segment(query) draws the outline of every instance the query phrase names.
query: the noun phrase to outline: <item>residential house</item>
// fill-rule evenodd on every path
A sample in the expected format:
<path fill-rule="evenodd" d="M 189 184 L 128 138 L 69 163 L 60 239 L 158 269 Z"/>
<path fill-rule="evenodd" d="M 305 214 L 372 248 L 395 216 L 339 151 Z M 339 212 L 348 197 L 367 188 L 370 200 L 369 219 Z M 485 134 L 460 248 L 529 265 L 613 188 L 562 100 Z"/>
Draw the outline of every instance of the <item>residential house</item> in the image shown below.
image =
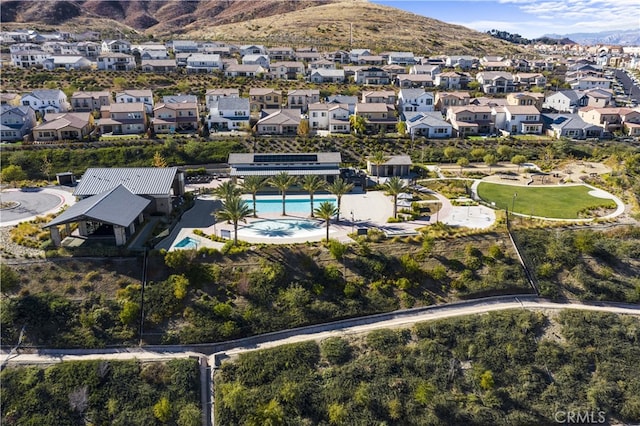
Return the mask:
<path fill-rule="evenodd" d="M 521 90 L 529 90 L 535 87 L 542 88 L 546 87 L 547 79 L 543 74 L 539 73 L 517 73 L 514 77 L 514 82 L 518 85 Z"/>
<path fill-rule="evenodd" d="M 216 71 L 221 71 L 223 67 L 220 55 L 218 54 L 208 54 L 196 53 L 189 56 L 186 61 L 186 69 L 188 73 L 210 73 Z"/>
<path fill-rule="evenodd" d="M 292 61 L 295 56 L 295 51 L 290 47 L 273 47 L 267 49 L 267 53 L 270 59 L 276 61 Z"/>
<path fill-rule="evenodd" d="M 67 97 L 60 89 L 39 89 L 23 95 L 21 99 L 21 105 L 26 106 L 30 106 L 34 111 L 38 112 L 42 115 L 48 113 L 65 112 L 69 110 L 70 106 L 68 102 Z"/>
<path fill-rule="evenodd" d="M 282 102 L 282 93 L 281 91 L 269 88 L 251 88 L 249 92 L 251 111 L 260 111 L 264 109 L 280 109 Z"/>
<path fill-rule="evenodd" d="M 243 57 L 247 55 L 268 55 L 268 50 L 262 45 L 243 45 L 239 47 L 239 52 L 242 57 Z"/>
<path fill-rule="evenodd" d="M 210 104 L 209 109 L 208 124 L 210 129 L 217 131 L 238 130 L 249 126 L 250 114 L 250 104 L 248 98 L 233 97 L 221 96 Z"/>
<path fill-rule="evenodd" d="M 469 105 L 474 105 L 478 106 L 480 105 L 494 107 L 499 107 L 508 105 L 507 101 L 503 98 L 489 97 L 475 97 L 470 100 Z"/>
<path fill-rule="evenodd" d="M 427 74 L 405 74 L 397 76 L 395 81 L 396 85 L 402 88 L 418 88 L 433 87 L 434 83 L 432 77 Z"/>
<path fill-rule="evenodd" d="M 391 64 L 393 65 L 385 65 L 381 68 L 389 75 L 390 80 L 392 81 L 396 80 L 399 76 L 404 75 L 408 75 L 408 73 L 407 68 L 399 65 Z"/>
<path fill-rule="evenodd" d="M 607 107 L 614 106 L 615 103 L 613 98 L 613 94 L 611 90 L 603 89 L 590 89 L 583 91 L 587 97 L 587 105 L 602 108 Z"/>
<path fill-rule="evenodd" d="M 71 101 L 71 106 L 74 111 L 79 112 L 86 112 L 99 111 L 103 106 L 111 104 L 111 93 L 108 91 L 77 91 L 72 94 Z"/>
<path fill-rule="evenodd" d="M 319 68 L 321 69 L 316 69 L 311 72 L 309 77 L 309 81 L 315 83 L 345 83 L 345 73 L 343 69 L 329 69 Z"/>
<path fill-rule="evenodd" d="M 89 59 L 78 55 L 74 56 L 62 56 L 56 55 L 50 57 L 43 61 L 43 68 L 50 71 L 58 69 L 73 70 L 90 70 L 93 64 Z"/>
<path fill-rule="evenodd" d="M 601 138 L 604 132 L 602 127 L 585 122 L 578 114 L 568 113 L 543 113 L 541 116 L 546 133 L 550 136 L 557 138 L 585 139 L 590 138 Z"/>
<path fill-rule="evenodd" d="M 102 53 L 97 59 L 97 66 L 98 70 L 105 71 L 131 71 L 135 69 L 136 65 L 135 58 L 131 55 L 123 53 Z"/>
<path fill-rule="evenodd" d="M 433 78 L 442 71 L 438 65 L 423 65 L 417 64 L 419 65 L 413 65 L 409 70 L 409 74 L 414 75 L 428 75 Z"/>
<path fill-rule="evenodd" d="M 447 90 L 458 90 L 465 89 L 472 78 L 470 74 L 465 72 L 452 71 L 440 73 L 435 75 L 434 82 L 435 86 Z"/>
<path fill-rule="evenodd" d="M 402 116 L 408 112 L 429 112 L 434 110 L 434 95 L 430 92 L 426 92 L 422 89 L 400 89 L 398 96 L 398 110 Z"/>
<path fill-rule="evenodd" d="M 192 40 L 172 40 L 171 44 L 174 54 L 190 54 L 199 52 L 199 46 L 197 42 Z"/>
<path fill-rule="evenodd" d="M 131 53 L 131 43 L 125 40 L 103 40 L 101 46 L 101 53 L 120 53 L 127 54 Z"/>
<path fill-rule="evenodd" d="M 30 134 L 32 129 L 36 124 L 37 122 L 34 110 L 27 106 L 15 106 L 8 104 L 3 104 L 1 107 L 1 118 L 0 141 L 7 142 L 21 141 L 26 136 Z"/>
<path fill-rule="evenodd" d="M 318 52 L 317 51 L 301 50 L 297 50 L 295 53 L 295 60 L 305 62 L 303 63 L 308 63 L 317 61 L 323 59 L 322 55 Z"/>
<path fill-rule="evenodd" d="M 44 142 L 68 140 L 81 140 L 88 136 L 94 128 L 94 118 L 92 114 L 88 112 L 67 112 L 63 113 L 50 113 L 46 114 L 42 123 L 33 128 L 33 138 L 36 143 L 40 142 Z"/>
<path fill-rule="evenodd" d="M 319 89 L 310 89 L 308 90 L 290 90 L 287 95 L 287 107 L 291 109 L 300 109 L 304 113 L 306 113 L 309 104 L 316 103 L 320 101 Z"/>
<path fill-rule="evenodd" d="M 540 111 L 542 110 L 542 105 L 544 101 L 545 96 L 541 93 L 531 92 L 513 92 L 506 95 L 506 101 L 508 105 L 518 106 L 522 106 L 533 105 Z"/>
<path fill-rule="evenodd" d="M 310 129 L 314 131 L 323 130 L 329 133 L 350 133 L 350 125 L 349 118 L 350 114 L 348 105 L 344 104 L 324 103 L 313 103 L 308 105 L 308 112 Z"/>
<path fill-rule="evenodd" d="M 338 50 L 336 51 L 327 53 L 326 55 L 327 59 L 335 63 L 344 64 L 346 64 L 350 62 L 350 53 L 346 51 L 342 50 Z"/>
<path fill-rule="evenodd" d="M 476 74 L 476 80 L 481 86 L 483 92 L 489 94 L 515 92 L 515 86 L 514 77 L 511 73 L 499 71 L 484 71 Z"/>
<path fill-rule="evenodd" d="M 232 97 L 236 98 L 240 97 L 239 89 L 231 88 L 218 88 L 214 89 L 208 89 L 205 93 L 205 103 L 208 110 L 210 111 L 213 106 L 220 98 L 227 97 Z"/>
<path fill-rule="evenodd" d="M 636 109 L 626 108 L 601 108 L 588 106 L 578 110 L 578 115 L 587 123 L 601 126 L 605 132 L 621 132 L 625 134 L 629 134 L 628 130 L 640 124 L 640 111 Z"/>
<path fill-rule="evenodd" d="M 283 135 L 296 135 L 301 119 L 301 113 L 299 109 L 281 109 L 269 114 L 258 121 L 256 125 L 256 129 L 257 133 L 263 135 L 267 134 L 272 135 L 276 134 Z"/>
<path fill-rule="evenodd" d="M 15 50 L 10 53 L 12 65 L 21 68 L 29 68 L 35 66 L 41 65 L 50 57 L 49 53 L 39 50 Z"/>
<path fill-rule="evenodd" d="M 153 111 L 154 118 L 152 120 L 152 125 L 155 133 L 163 133 L 186 132 L 194 131 L 198 129 L 199 121 L 199 114 L 197 102 L 182 102 L 180 103 L 161 103 L 156 106 Z"/>
<path fill-rule="evenodd" d="M 348 110 L 350 115 L 353 115 L 355 112 L 355 107 L 358 102 L 357 96 L 337 95 L 332 95 L 327 98 L 326 103 L 347 105 Z"/>
<path fill-rule="evenodd" d="M 283 62 L 275 62 L 270 65 L 269 70 L 269 76 L 271 79 L 292 80 L 296 80 L 305 74 L 305 67 L 302 62 L 292 61 L 287 61 Z"/>
<path fill-rule="evenodd" d="M 144 72 L 167 73 L 177 71 L 177 64 L 175 59 L 143 59 L 141 62 L 141 70 Z"/>
<path fill-rule="evenodd" d="M 125 90 L 125 91 L 116 93 L 116 103 L 135 103 L 140 102 L 145 105 L 146 113 L 151 114 L 153 110 L 154 106 L 154 102 L 152 90 L 144 89 L 142 90 Z"/>
<path fill-rule="evenodd" d="M 498 56 L 485 56 L 479 60 L 479 64 L 481 69 L 485 71 L 506 71 L 512 67 L 511 61 L 506 60 L 502 57 Z"/>
<path fill-rule="evenodd" d="M 333 62 L 329 60 L 325 59 L 320 60 L 308 63 L 307 67 L 308 73 L 310 73 L 318 69 L 335 70 L 337 65 Z"/>
<path fill-rule="evenodd" d="M 354 74 L 354 79 L 356 84 L 365 85 L 386 85 L 390 84 L 390 79 L 389 75 L 386 71 L 381 68 L 377 67 L 362 67 L 364 68 L 357 69 Z"/>
<path fill-rule="evenodd" d="M 570 87 L 575 90 L 601 89 L 610 89 L 613 81 L 607 78 L 593 77 L 586 77 L 584 78 L 579 78 L 569 82 Z"/>
<path fill-rule="evenodd" d="M 147 115 L 146 111 L 147 105 L 141 102 L 126 103 L 120 102 L 101 107 L 101 118 L 95 123 L 100 129 L 101 134 L 111 133 L 115 135 L 132 134 L 140 134 L 145 132 L 147 128 Z"/>
<path fill-rule="evenodd" d="M 136 44 L 131 46 L 131 52 L 139 54 L 141 59 L 146 60 L 169 59 L 169 55 L 166 47 L 164 44 L 152 43 L 145 43 L 141 44 Z"/>
<path fill-rule="evenodd" d="M 451 124 L 454 130 L 455 135 L 461 137 L 472 135 L 485 134 L 489 134 L 494 132 L 494 124 L 491 106 L 480 106 L 468 105 L 462 106 L 448 107 L 446 115 L 447 119 Z"/>
<path fill-rule="evenodd" d="M 8 92 L 4 93 L 0 93 L 0 105 L 20 106 L 21 104 L 21 95 L 17 93 L 13 92 Z"/>
<path fill-rule="evenodd" d="M 363 56 L 359 56 L 357 63 L 358 65 L 367 66 L 381 66 L 385 64 L 386 62 L 384 58 L 382 56 L 378 55 L 361 55 Z"/>
<path fill-rule="evenodd" d="M 456 55 L 454 56 L 447 56 L 445 60 L 445 66 L 451 68 L 459 68 L 463 70 L 468 70 L 477 67 L 479 63 L 479 59 L 477 57 L 465 55 Z"/>
<path fill-rule="evenodd" d="M 91 41 L 82 41 L 77 43 L 76 44 L 76 49 L 79 54 L 90 59 L 95 59 L 100 55 L 101 49 L 101 44 Z"/>
<path fill-rule="evenodd" d="M 259 65 L 254 64 L 250 65 L 238 65 L 230 65 L 226 67 L 224 72 L 225 76 L 233 78 L 238 77 L 262 77 L 269 71 L 263 67 Z"/>
<path fill-rule="evenodd" d="M 390 65 L 411 66 L 416 64 L 417 62 L 413 52 L 390 52 L 388 56 L 388 61 L 386 62 Z"/>
<path fill-rule="evenodd" d="M 383 103 L 391 105 L 395 105 L 397 101 L 397 96 L 395 91 L 391 90 L 385 90 L 381 91 L 365 91 L 362 93 L 361 100 L 362 103 Z"/>
<path fill-rule="evenodd" d="M 543 109 L 553 110 L 559 112 L 566 112 L 572 114 L 577 113 L 578 109 L 588 105 L 589 101 L 588 98 L 584 92 L 576 90 L 564 90 L 547 95 L 543 104 Z"/>
<path fill-rule="evenodd" d="M 349 59 L 351 63 L 356 64 L 357 64 L 360 57 L 363 56 L 371 56 L 371 51 L 368 49 L 352 49 L 349 53 Z"/>
<path fill-rule="evenodd" d="M 268 70 L 270 66 L 270 59 L 268 55 L 264 55 L 246 55 L 242 57 L 242 65 L 259 65 Z"/>
<path fill-rule="evenodd" d="M 176 95 L 167 95 L 162 97 L 162 102 L 166 104 L 169 103 L 198 103 L 198 97 L 195 95 L 189 95 L 180 94 Z"/>
<path fill-rule="evenodd" d="M 437 111 L 432 112 L 428 112 L 405 112 L 404 115 L 407 132 L 412 138 L 415 136 L 422 136 L 428 138 L 451 138 L 453 131 L 453 127 L 449 122 L 445 121 L 441 113 Z"/>
<path fill-rule="evenodd" d="M 358 103 L 355 108 L 354 116 L 359 116 L 365 119 L 366 132 L 370 134 L 377 133 L 396 132 L 397 119 L 395 115 L 395 109 L 393 105 L 384 103 Z"/>
<path fill-rule="evenodd" d="M 494 116 L 495 127 L 510 134 L 542 134 L 543 123 L 540 118 L 540 111 L 533 105 L 519 106 L 505 105 L 507 106 L 494 107 L 492 112 Z"/>
<path fill-rule="evenodd" d="M 441 111 L 443 115 L 446 115 L 448 108 L 452 107 L 469 105 L 471 99 L 468 92 L 437 92 L 435 96 L 435 109 Z"/>

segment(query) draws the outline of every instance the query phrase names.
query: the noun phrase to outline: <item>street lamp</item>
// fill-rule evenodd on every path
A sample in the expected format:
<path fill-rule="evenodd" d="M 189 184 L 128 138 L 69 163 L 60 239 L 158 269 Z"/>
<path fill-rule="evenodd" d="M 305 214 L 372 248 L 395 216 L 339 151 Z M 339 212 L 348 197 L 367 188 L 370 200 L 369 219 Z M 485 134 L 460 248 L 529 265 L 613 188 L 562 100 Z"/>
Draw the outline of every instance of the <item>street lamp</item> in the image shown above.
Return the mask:
<path fill-rule="evenodd" d="M 352 228 L 351 232 L 353 235 L 354 229 L 354 214 L 353 210 L 350 211 L 351 219 L 351 228 Z"/>
<path fill-rule="evenodd" d="M 517 193 L 514 193 L 512 199 L 512 214 L 514 211 L 515 200 L 517 196 Z"/>

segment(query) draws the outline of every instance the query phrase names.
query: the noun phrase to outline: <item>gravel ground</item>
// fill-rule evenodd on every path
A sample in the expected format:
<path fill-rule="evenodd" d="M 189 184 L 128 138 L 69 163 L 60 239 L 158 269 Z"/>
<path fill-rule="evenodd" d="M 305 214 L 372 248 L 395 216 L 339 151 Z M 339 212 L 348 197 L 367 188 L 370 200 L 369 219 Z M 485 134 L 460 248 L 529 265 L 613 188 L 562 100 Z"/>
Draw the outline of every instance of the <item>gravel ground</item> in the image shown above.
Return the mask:
<path fill-rule="evenodd" d="M 7 253 L 9 253 L 14 257 L 20 259 L 25 258 L 44 257 L 44 251 L 39 249 L 29 248 L 13 243 L 10 237 L 10 231 L 11 227 L 0 227 L 0 247 L 2 247 L 2 253 L 0 253 L 3 263 L 11 263 L 11 257 L 7 257 Z"/>

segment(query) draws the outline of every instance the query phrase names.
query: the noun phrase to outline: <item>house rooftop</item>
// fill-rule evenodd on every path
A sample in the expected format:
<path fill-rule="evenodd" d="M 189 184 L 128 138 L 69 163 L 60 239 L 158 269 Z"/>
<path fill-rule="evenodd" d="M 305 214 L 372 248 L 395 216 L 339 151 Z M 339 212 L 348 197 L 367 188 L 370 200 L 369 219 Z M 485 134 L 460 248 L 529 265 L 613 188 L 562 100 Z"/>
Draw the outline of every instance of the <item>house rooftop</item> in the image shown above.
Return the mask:
<path fill-rule="evenodd" d="M 131 192 L 138 195 L 164 195 L 170 193 L 178 168 L 176 167 L 158 168 L 151 168 L 134 167 L 130 168 L 88 168 L 77 185 L 74 195 L 80 197 L 93 195 L 102 193 L 122 184 Z"/>

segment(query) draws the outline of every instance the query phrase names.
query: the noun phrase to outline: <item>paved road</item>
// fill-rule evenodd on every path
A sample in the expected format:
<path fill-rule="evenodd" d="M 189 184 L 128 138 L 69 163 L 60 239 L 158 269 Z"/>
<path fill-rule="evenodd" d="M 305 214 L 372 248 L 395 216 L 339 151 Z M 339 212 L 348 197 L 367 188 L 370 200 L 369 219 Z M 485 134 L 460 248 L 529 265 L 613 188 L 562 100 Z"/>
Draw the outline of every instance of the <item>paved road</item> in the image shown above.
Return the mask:
<path fill-rule="evenodd" d="M 280 345 L 314 340 L 318 341 L 331 337 L 365 333 L 376 329 L 409 327 L 418 322 L 511 309 L 546 310 L 572 309 L 635 315 L 640 316 L 640 305 L 618 303 L 594 302 L 586 303 L 574 302 L 554 302 L 531 295 L 519 295 L 517 296 L 505 296 L 404 310 L 271 333 L 232 341 L 213 344 L 174 346 L 152 346 L 140 348 L 110 349 L 98 350 L 86 349 L 74 350 L 56 349 L 42 350 L 36 353 L 22 353 L 10 354 L 5 351 L 0 354 L 4 359 L 4 363 L 11 365 L 51 364 L 64 361 L 106 359 L 115 360 L 138 359 L 144 361 L 157 361 L 178 358 L 194 357 L 200 360 L 202 389 L 208 389 L 203 394 L 203 419 L 209 420 L 205 424 L 215 424 L 213 405 L 213 388 L 212 377 L 215 369 L 221 360 L 246 352 L 275 347 Z"/>
<path fill-rule="evenodd" d="M 620 82 L 624 88 L 625 95 L 629 96 L 633 102 L 640 103 L 640 86 L 636 85 L 626 72 L 619 69 L 615 71 L 615 76 Z"/>

